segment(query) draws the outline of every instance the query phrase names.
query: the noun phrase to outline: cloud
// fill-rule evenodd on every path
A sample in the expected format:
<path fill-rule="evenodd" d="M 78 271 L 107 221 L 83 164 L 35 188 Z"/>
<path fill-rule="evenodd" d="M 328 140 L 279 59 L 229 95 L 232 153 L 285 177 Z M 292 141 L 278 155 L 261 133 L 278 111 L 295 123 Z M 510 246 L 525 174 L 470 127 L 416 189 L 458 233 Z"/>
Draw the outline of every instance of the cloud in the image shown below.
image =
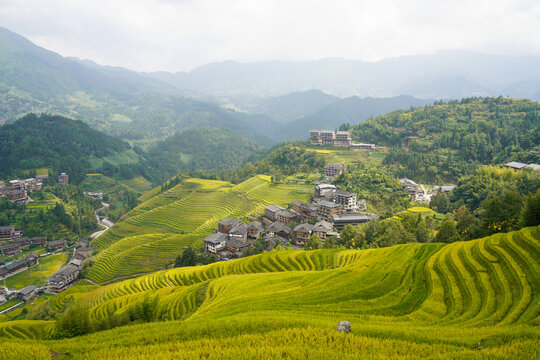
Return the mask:
<path fill-rule="evenodd" d="M 171 71 L 188 70 L 205 63 L 230 59 L 246 62 L 266 60 L 307 60 L 328 57 L 344 57 L 354 59 L 370 60 L 457 48 L 500 54 L 540 54 L 540 3 L 536 0 L 461 0 L 449 1 L 427 0 L 382 0 L 376 1 L 354 0 L 186 0 L 117 0 L 113 1 L 87 0 L 0 0 L 0 25 L 19 33 L 40 45 L 64 55 L 91 59 L 101 64 L 122 66 L 143 71 L 167 70 Z"/>

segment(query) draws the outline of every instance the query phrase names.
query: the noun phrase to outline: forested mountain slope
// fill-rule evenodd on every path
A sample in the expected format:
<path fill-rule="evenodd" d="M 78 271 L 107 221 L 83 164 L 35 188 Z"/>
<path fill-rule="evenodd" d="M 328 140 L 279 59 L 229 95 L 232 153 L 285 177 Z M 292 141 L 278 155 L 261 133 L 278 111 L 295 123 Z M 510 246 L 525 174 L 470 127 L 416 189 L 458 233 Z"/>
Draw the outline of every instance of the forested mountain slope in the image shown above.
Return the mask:
<path fill-rule="evenodd" d="M 59 116 L 44 114 L 39 115 L 29 114 L 12 124 L 6 124 L 0 128 L 0 152 L 3 156 L 3 160 L 0 164 L 0 175 L 4 178 L 17 174 L 19 170 L 33 170 L 39 168 L 49 168 L 53 173 L 68 172 L 71 181 L 77 183 L 81 181 L 87 173 L 97 169 L 105 162 L 115 161 L 117 165 L 137 164 L 143 161 L 144 157 L 134 151 L 129 144 L 93 129 L 81 121 Z"/>
<path fill-rule="evenodd" d="M 439 102 L 433 105 L 407 110 L 398 110 L 367 121 L 351 128 L 354 140 L 394 147 L 383 163 L 395 169 L 400 177 L 408 177 L 418 181 L 429 182 L 456 181 L 458 177 L 467 173 L 478 165 L 503 164 L 509 161 L 540 162 L 539 153 L 535 151 L 540 143 L 540 104 L 535 101 L 497 97 L 499 98 L 467 98 L 460 101 Z"/>

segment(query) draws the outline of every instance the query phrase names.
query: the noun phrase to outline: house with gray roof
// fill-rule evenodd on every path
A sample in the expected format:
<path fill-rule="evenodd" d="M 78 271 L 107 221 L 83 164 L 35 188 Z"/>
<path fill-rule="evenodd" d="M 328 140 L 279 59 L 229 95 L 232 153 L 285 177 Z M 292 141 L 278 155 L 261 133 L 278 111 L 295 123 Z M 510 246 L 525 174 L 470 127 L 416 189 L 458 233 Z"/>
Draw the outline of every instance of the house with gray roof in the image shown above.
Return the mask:
<path fill-rule="evenodd" d="M 249 238 L 258 238 L 260 235 L 262 231 L 262 226 L 261 222 L 257 221 L 252 221 L 247 227 L 247 234 Z"/>
<path fill-rule="evenodd" d="M 277 220 L 276 215 L 279 211 L 286 210 L 282 207 L 277 205 L 269 205 L 265 207 L 265 217 L 273 221 L 275 221 Z"/>
<path fill-rule="evenodd" d="M 313 229 L 314 225 L 308 223 L 304 223 L 296 226 L 293 231 L 293 240 L 296 245 L 305 245 L 308 241 L 312 234 Z"/>
<path fill-rule="evenodd" d="M 287 239 L 291 239 L 292 233 L 292 231 L 290 227 L 282 223 L 276 222 L 275 222 L 268 226 L 266 230 L 266 234 L 272 237 L 277 236 L 283 237 L 283 238 Z"/>
<path fill-rule="evenodd" d="M 47 284 L 49 292 L 58 293 L 70 287 L 74 283 L 78 276 L 80 272 L 80 268 L 70 263 L 56 272 L 47 279 Z"/>
<path fill-rule="evenodd" d="M 208 253 L 218 254 L 217 253 L 225 248 L 227 240 L 229 239 L 228 234 L 220 232 L 209 235 L 207 238 L 204 239 L 205 247 L 205 251 Z"/>
<path fill-rule="evenodd" d="M 30 285 L 23 288 L 18 292 L 17 297 L 18 299 L 26 302 L 32 298 L 36 295 L 37 295 L 38 289 L 35 285 Z"/>
<path fill-rule="evenodd" d="M 245 242 L 247 241 L 247 233 L 248 235 L 247 225 L 243 223 L 239 223 L 241 224 L 238 224 L 229 231 L 229 239 L 233 239 Z"/>
<path fill-rule="evenodd" d="M 221 220 L 218 224 L 218 231 L 222 233 L 227 234 L 232 231 L 230 230 L 242 222 L 238 219 L 234 218 L 228 218 Z"/>
<path fill-rule="evenodd" d="M 312 232 L 313 234 L 318 236 L 322 240 L 326 238 L 327 234 L 333 230 L 333 226 L 332 223 L 325 221 L 319 221 L 313 225 Z"/>

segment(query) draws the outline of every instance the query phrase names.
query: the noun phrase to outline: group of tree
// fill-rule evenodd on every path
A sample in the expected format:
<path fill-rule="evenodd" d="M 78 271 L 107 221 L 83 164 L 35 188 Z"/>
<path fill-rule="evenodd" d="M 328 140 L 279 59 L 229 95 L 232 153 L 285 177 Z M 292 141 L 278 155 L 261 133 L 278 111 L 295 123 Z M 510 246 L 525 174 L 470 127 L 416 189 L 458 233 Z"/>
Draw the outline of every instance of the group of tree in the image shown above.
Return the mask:
<path fill-rule="evenodd" d="M 434 183 L 446 181 L 452 182 L 481 165 L 498 164 L 510 161 L 539 162 L 539 154 L 529 151 L 540 142 L 540 106 L 537 102 L 499 97 L 495 98 L 466 98 L 459 101 L 437 102 L 433 105 L 409 110 L 399 110 L 366 121 L 352 128 L 353 139 L 385 145 L 392 148 L 382 163 L 392 169 L 398 177 L 407 177 L 423 182 Z"/>

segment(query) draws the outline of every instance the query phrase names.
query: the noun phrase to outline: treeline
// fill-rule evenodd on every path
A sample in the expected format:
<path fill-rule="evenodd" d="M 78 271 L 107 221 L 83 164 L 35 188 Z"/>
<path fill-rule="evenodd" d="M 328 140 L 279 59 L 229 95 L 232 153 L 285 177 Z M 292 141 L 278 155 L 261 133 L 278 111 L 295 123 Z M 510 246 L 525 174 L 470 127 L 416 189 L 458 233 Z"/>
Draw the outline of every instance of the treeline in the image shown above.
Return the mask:
<path fill-rule="evenodd" d="M 399 180 L 383 167 L 376 168 L 367 166 L 363 163 L 358 164 L 350 164 L 345 172 L 332 182 L 340 189 L 356 193 L 359 199 L 366 199 L 368 206 L 368 210 L 379 214 L 384 218 L 389 217 L 396 213 L 405 209 L 409 206 L 411 202 L 407 192 L 403 190 Z"/>
<path fill-rule="evenodd" d="M 534 162 L 540 161 L 538 154 L 529 152 L 540 143 L 540 104 L 532 101 L 498 97 L 496 98 L 465 98 L 460 101 L 438 102 L 433 105 L 409 110 L 398 110 L 352 127 L 353 139 L 365 142 L 372 142 L 394 148 L 384 160 L 384 164 L 392 168 L 399 177 L 408 177 L 421 182 L 432 182 L 455 181 L 461 176 L 466 174 L 479 165 L 498 164 L 513 160 L 517 161 Z"/>
<path fill-rule="evenodd" d="M 160 142 L 154 147 L 149 149 L 148 154 L 150 166 L 162 175 L 170 177 L 180 171 L 200 170 L 209 171 L 217 171 L 222 169 L 231 171 L 244 164 L 251 155 L 261 152 L 263 148 L 232 130 L 222 128 L 199 128 L 197 129 L 190 129 L 174 135 Z"/>
<path fill-rule="evenodd" d="M 271 175 L 274 182 L 279 183 L 283 181 L 285 177 L 298 173 L 302 173 L 323 172 L 326 162 L 324 157 L 316 152 L 307 150 L 290 143 L 275 147 L 266 153 L 264 158 L 253 163 L 249 161 L 245 163 L 243 167 L 233 170 L 209 171 L 197 170 L 189 171 L 188 174 L 191 177 L 228 181 L 236 184 L 246 180 L 258 174 L 266 174 Z"/>

